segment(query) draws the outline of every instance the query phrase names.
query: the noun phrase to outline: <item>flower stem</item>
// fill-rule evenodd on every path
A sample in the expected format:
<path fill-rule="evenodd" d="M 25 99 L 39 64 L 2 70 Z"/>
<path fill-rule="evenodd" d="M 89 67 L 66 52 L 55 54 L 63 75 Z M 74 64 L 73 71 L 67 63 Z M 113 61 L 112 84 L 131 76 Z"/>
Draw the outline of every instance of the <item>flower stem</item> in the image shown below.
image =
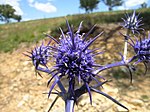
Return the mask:
<path fill-rule="evenodd" d="M 127 59 L 127 52 L 128 48 L 127 50 L 128 46 L 128 40 L 125 40 L 124 49 L 124 54 L 123 56 L 124 58 L 125 63 Z"/>
<path fill-rule="evenodd" d="M 100 72 L 105 70 L 108 69 L 115 67 L 124 66 L 126 66 L 128 62 L 128 60 L 126 64 L 124 61 L 125 60 L 117 62 L 110 64 L 108 64 L 102 67 L 101 67 L 97 70 L 92 73 L 96 74 L 100 73 Z"/>
<path fill-rule="evenodd" d="M 123 55 L 125 63 L 127 62 L 127 58 L 128 46 L 128 39 L 130 31 L 128 29 L 126 35 L 125 39 L 124 50 L 124 54 Z"/>
<path fill-rule="evenodd" d="M 67 100 L 65 104 L 65 112 L 74 112 L 74 100 Z"/>

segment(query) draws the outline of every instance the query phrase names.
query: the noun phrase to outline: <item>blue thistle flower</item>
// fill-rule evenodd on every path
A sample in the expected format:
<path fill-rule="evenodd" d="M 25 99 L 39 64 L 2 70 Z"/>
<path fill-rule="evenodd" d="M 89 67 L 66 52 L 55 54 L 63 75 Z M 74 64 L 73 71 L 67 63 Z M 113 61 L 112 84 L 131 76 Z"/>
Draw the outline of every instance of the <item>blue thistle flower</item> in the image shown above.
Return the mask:
<path fill-rule="evenodd" d="M 142 62 L 143 61 L 148 63 L 149 61 L 150 63 L 150 33 L 149 36 L 146 40 L 146 38 L 143 40 L 137 41 L 134 47 L 135 52 L 138 58 L 138 62 Z"/>
<path fill-rule="evenodd" d="M 48 62 L 51 55 L 50 53 L 51 51 L 49 47 L 48 46 L 44 46 L 43 44 L 39 47 L 35 48 L 32 52 L 32 58 L 31 56 L 34 65 L 37 69 L 37 66 L 42 65 L 46 67 L 47 63 Z"/>
<path fill-rule="evenodd" d="M 92 101 L 91 96 L 90 90 L 89 87 L 89 83 L 94 79 L 94 77 L 98 75 L 93 73 L 95 71 L 95 67 L 100 67 L 100 65 L 96 64 L 95 61 L 94 56 L 98 54 L 99 54 L 103 53 L 101 52 L 94 54 L 94 51 L 96 50 L 91 50 L 89 47 L 96 39 L 102 35 L 102 33 L 101 33 L 94 38 L 88 41 L 86 41 L 86 39 L 89 35 L 92 30 L 89 31 L 88 35 L 80 35 L 80 30 L 82 25 L 82 21 L 76 33 L 74 33 L 67 20 L 68 31 L 70 31 L 66 34 L 65 35 L 61 29 L 60 29 L 62 34 L 60 40 L 57 45 L 56 44 L 54 48 L 53 46 L 53 52 L 54 52 L 53 56 L 56 62 L 55 68 L 52 73 L 55 74 L 49 81 L 49 84 L 53 78 L 57 75 L 58 76 L 59 74 L 59 79 L 60 79 L 65 76 L 68 78 L 69 82 L 69 85 L 68 94 L 69 92 L 71 97 L 74 96 L 75 86 L 76 82 L 75 79 L 79 79 L 78 80 L 79 83 L 83 82 L 86 86 L 89 94 L 90 96 L 90 101 Z M 51 92 L 54 86 L 50 89 L 49 96 Z M 49 36 L 50 38 L 52 37 L 50 36 Z"/>
<path fill-rule="evenodd" d="M 122 25 L 123 27 L 132 31 L 134 35 L 134 33 L 139 33 L 140 30 L 143 30 L 144 32 L 144 29 L 140 27 L 144 24 L 140 22 L 142 22 L 142 18 L 139 18 L 140 12 L 137 16 L 135 11 L 135 9 L 132 14 L 133 15 L 125 14 L 125 18 L 126 19 L 122 18 L 124 22 Z"/>
<path fill-rule="evenodd" d="M 33 52 L 27 52 L 31 55 L 25 54 L 25 55 L 32 59 L 33 65 L 34 65 L 36 69 L 40 66 L 38 65 L 41 65 L 45 67 L 47 67 L 47 64 L 51 56 L 51 50 L 49 46 L 50 42 L 45 46 L 44 46 L 43 42 L 42 45 L 38 47 L 37 47 L 33 50 L 31 51 Z"/>
<path fill-rule="evenodd" d="M 130 62 L 131 62 L 137 59 L 137 61 L 133 64 L 135 65 L 141 62 L 143 63 L 146 69 L 145 68 L 145 73 L 143 74 L 146 74 L 147 70 L 147 63 L 149 63 L 150 61 L 150 32 L 147 39 L 146 36 L 142 41 L 141 37 L 139 41 L 137 38 L 138 37 L 134 37 L 136 38 L 136 43 L 130 38 L 128 38 L 132 41 L 128 42 L 131 46 L 132 46 L 134 50 L 136 55 L 132 57 L 129 61 Z"/>
<path fill-rule="evenodd" d="M 140 62 L 146 62 L 146 63 L 150 62 L 150 34 L 149 32 L 148 38 L 144 38 L 143 41 L 141 38 L 138 42 L 137 36 L 136 38 L 136 44 L 130 37 L 131 42 L 128 43 L 133 47 L 136 54 L 132 60 L 136 58 L 139 60 L 136 62 L 136 64 Z"/>
<path fill-rule="evenodd" d="M 101 86 L 107 82 L 109 82 L 103 78 L 104 77 L 98 75 L 98 73 L 106 69 L 108 69 L 117 66 L 125 66 L 124 60 L 121 61 L 113 64 L 109 64 L 105 66 L 102 66 L 98 64 L 96 64 L 95 60 L 95 56 L 99 54 L 102 54 L 103 52 L 94 52 L 98 50 L 97 48 L 93 49 L 90 49 L 91 44 L 96 41 L 96 39 L 100 37 L 103 33 L 104 32 L 102 32 L 95 37 L 91 39 L 87 40 L 87 38 L 93 30 L 95 26 L 95 24 L 91 29 L 86 35 L 82 34 L 80 34 L 80 32 L 82 25 L 82 21 L 80 24 L 78 30 L 74 33 L 73 29 L 72 29 L 69 24 L 67 20 L 66 22 L 68 29 L 68 31 L 65 35 L 61 28 L 60 27 L 61 35 L 59 40 L 58 42 L 55 38 L 51 36 L 46 34 L 46 36 L 55 41 L 57 43 L 53 45 L 50 45 L 50 41 L 45 47 L 43 44 L 39 47 L 35 48 L 32 52 L 29 52 L 32 56 L 26 55 L 31 58 L 36 69 L 40 71 L 45 72 L 52 75 L 47 84 L 48 86 L 54 78 L 56 78 L 55 79 L 50 88 L 48 95 L 49 98 L 51 94 L 56 94 L 58 95 L 52 104 L 49 110 L 53 107 L 54 103 L 57 101 L 58 97 L 62 97 L 62 98 L 65 102 L 67 104 L 66 109 L 67 110 L 73 109 L 72 105 L 70 100 L 72 100 L 76 102 L 81 95 L 87 92 L 88 92 L 90 99 L 91 105 L 92 103 L 92 98 L 91 91 L 101 94 L 106 97 L 108 98 L 117 104 L 128 110 L 125 106 L 121 104 L 110 96 L 97 89 L 96 88 Z M 67 77 L 69 86 L 68 85 L 68 90 L 66 93 L 66 90 L 63 85 L 62 86 L 61 80 L 63 77 Z M 55 65 L 50 69 L 46 66 L 51 56 L 54 61 L 55 61 Z M 57 83 L 59 87 L 61 91 L 62 92 L 56 91 L 58 92 L 52 92 L 52 91 Z M 97 82 L 98 83 L 94 86 L 90 86 L 89 84 L 90 84 L 92 80 Z M 100 78 L 106 81 L 100 82 L 96 77 Z M 83 84 L 77 87 L 76 86 L 77 83 Z M 43 69 L 40 65 L 44 66 Z"/>

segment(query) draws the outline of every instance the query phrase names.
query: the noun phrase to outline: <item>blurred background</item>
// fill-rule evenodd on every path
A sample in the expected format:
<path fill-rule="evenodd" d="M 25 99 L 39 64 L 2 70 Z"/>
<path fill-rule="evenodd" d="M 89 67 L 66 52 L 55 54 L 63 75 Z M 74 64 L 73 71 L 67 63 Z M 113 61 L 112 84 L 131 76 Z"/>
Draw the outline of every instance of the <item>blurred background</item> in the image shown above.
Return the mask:
<path fill-rule="evenodd" d="M 1 112 L 47 112 L 52 102 L 56 96 L 52 95 L 48 100 L 47 94 L 42 93 L 48 92 L 49 88 L 47 88 L 47 82 L 50 77 L 49 75 L 42 73 L 43 78 L 35 75 L 35 69 L 30 60 L 22 54 L 33 49 L 38 45 L 41 45 L 43 40 L 46 44 L 49 39 L 44 36 L 43 33 L 49 34 L 58 39 L 60 35 L 59 27 L 61 27 L 65 33 L 67 30 L 65 22 L 66 17 L 73 26 L 76 31 L 81 21 L 83 21 L 83 26 L 81 32 L 87 33 L 94 24 L 97 24 L 94 31 L 89 38 L 96 36 L 99 32 L 104 31 L 104 34 L 90 47 L 93 48 L 98 47 L 107 52 L 97 56 L 97 62 L 103 65 L 121 60 L 121 58 L 118 54 L 118 52 L 123 53 L 124 41 L 124 37 L 121 36 L 119 32 L 125 33 L 126 31 L 119 25 L 124 21 L 120 18 L 125 18 L 124 13 L 131 13 L 136 9 L 136 14 L 140 13 L 140 17 L 143 17 L 142 22 L 144 23 L 143 28 L 145 29 L 147 37 L 150 27 L 150 0 L 81 0 L 0 0 L 0 108 Z M 150 68 L 148 65 L 148 71 L 146 75 L 144 75 L 144 65 L 139 64 L 133 74 L 133 83 L 130 85 L 130 78 L 128 70 L 124 67 L 121 67 L 110 69 L 99 74 L 108 79 L 112 79 L 112 81 L 105 85 L 101 90 L 115 98 L 123 104 L 127 106 L 131 112 L 150 112 Z M 115 112 L 119 111 L 124 112 L 125 110 L 102 96 L 97 94 L 93 93 L 93 105 L 90 105 L 88 94 L 83 95 L 80 100 L 78 106 L 75 106 L 75 112 Z M 64 102 L 60 98 L 56 103 L 51 112 L 64 112 Z M 134 55 L 134 51 L 130 48 L 129 49 L 128 58 Z"/>

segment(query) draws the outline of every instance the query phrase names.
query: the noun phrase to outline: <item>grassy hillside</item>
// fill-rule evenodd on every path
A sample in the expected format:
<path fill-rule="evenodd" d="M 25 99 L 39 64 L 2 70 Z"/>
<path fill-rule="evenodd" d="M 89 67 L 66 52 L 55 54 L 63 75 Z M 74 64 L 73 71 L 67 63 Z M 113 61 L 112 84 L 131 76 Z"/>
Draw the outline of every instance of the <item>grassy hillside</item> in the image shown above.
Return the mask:
<path fill-rule="evenodd" d="M 9 52 L 7 51 L 12 51 L 13 48 L 17 48 L 18 45 L 22 42 L 35 42 L 44 37 L 43 34 L 43 32 L 47 32 L 51 30 L 53 26 L 57 26 L 64 21 L 63 20 L 62 18 L 54 18 L 52 19 L 47 19 L 37 20 L 25 22 L 15 23 L 3 25 L 0 25 L 0 51 Z"/>
<path fill-rule="evenodd" d="M 29 43 L 30 42 L 36 42 L 41 39 L 44 38 L 43 32 L 50 33 L 52 36 L 57 37 L 58 35 L 58 28 L 61 27 L 65 28 L 65 17 L 57 17 L 59 18 L 54 18 L 37 20 L 24 22 L 7 24 L 3 25 L 0 25 L 0 52 L 7 52 L 11 51 L 16 48 L 17 48 L 20 43 L 25 42 Z M 103 12 L 88 14 L 73 15 L 67 16 L 67 19 L 72 23 L 70 24 L 74 24 L 74 26 L 78 26 L 81 21 L 84 21 L 84 27 L 86 28 L 90 28 L 91 25 L 105 23 L 119 22 L 123 21 L 120 19 L 125 16 L 124 15 L 125 11 L 114 11 L 110 12 Z M 146 28 L 149 29 L 150 27 L 150 9 L 141 9 L 137 11 L 142 13 L 141 14 L 142 18 L 143 16 L 143 20 L 146 25 Z M 133 11 L 129 11 L 127 12 L 131 12 Z"/>

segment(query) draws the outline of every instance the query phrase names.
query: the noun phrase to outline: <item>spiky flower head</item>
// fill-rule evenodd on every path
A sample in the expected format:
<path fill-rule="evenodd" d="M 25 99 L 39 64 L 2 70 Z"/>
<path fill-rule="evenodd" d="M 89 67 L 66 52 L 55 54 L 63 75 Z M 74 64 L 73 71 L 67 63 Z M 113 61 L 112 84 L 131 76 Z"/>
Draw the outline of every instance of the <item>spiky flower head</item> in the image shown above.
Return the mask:
<path fill-rule="evenodd" d="M 31 57 L 33 63 L 36 68 L 40 65 L 46 66 L 48 61 L 49 61 L 50 56 L 51 56 L 50 52 L 51 52 L 50 48 L 48 46 L 44 46 L 42 43 L 42 45 L 38 47 L 33 50 L 32 50 L 31 54 L 30 58 Z"/>
<path fill-rule="evenodd" d="M 98 93 L 108 98 L 117 104 L 128 110 L 128 109 L 113 98 L 99 90 L 95 89 L 101 86 L 107 82 L 104 78 L 98 75 L 99 72 L 112 67 L 124 65 L 124 61 L 123 60 L 119 62 L 111 64 L 107 66 L 102 66 L 98 64 L 96 64 L 95 60 L 95 56 L 104 52 L 95 52 L 99 49 L 98 48 L 92 49 L 90 47 L 92 43 L 96 41 L 97 38 L 101 36 L 103 32 L 102 32 L 95 37 L 91 39 L 87 40 L 87 38 L 93 30 L 95 26 L 92 27 L 90 31 L 86 34 L 80 34 L 80 32 L 82 25 L 82 21 L 80 24 L 78 30 L 74 33 L 73 29 L 69 24 L 67 20 L 66 22 L 68 29 L 68 31 L 65 35 L 61 28 L 60 27 L 61 35 L 59 41 L 55 39 L 55 38 L 51 36 L 46 34 L 46 36 L 50 37 L 52 41 L 53 40 L 57 43 L 53 45 L 50 45 L 50 41 L 45 47 L 43 44 L 39 47 L 35 48 L 31 53 L 29 52 L 32 56 L 26 55 L 31 58 L 36 69 L 40 71 L 45 72 L 52 75 L 53 76 L 49 79 L 48 84 L 49 85 L 54 78 L 56 78 L 55 79 L 51 86 L 48 94 L 48 98 L 57 83 L 61 91 L 53 92 L 55 94 L 62 97 L 65 101 L 66 103 L 69 100 L 73 100 L 76 102 L 81 95 L 87 92 L 88 92 L 90 99 L 91 104 L 92 102 L 92 98 L 91 91 Z M 67 84 L 69 84 L 67 93 L 64 86 L 61 82 L 62 77 L 66 77 L 68 80 Z M 55 62 L 53 67 L 51 68 L 48 67 L 47 64 L 50 59 L 51 59 Z M 91 80 L 96 81 L 96 85 L 92 86 L 90 86 Z M 58 97 L 56 97 L 50 108 L 52 108 L 53 104 L 54 104 Z M 98 78 L 102 78 L 104 81 L 100 82 Z M 81 85 L 77 87 L 76 86 L 77 83 L 80 83 Z M 43 67 L 39 66 L 41 65 L 45 66 Z M 70 106 L 67 107 L 70 108 Z"/>
<path fill-rule="evenodd" d="M 130 30 L 134 33 L 139 33 L 140 30 L 144 30 L 144 29 L 140 27 L 144 24 L 140 23 L 142 22 L 142 18 L 139 18 L 140 12 L 137 16 L 135 11 L 135 9 L 131 15 L 127 14 L 125 14 L 125 18 L 122 18 L 124 22 L 122 25 L 123 27 Z"/>
<path fill-rule="evenodd" d="M 80 35 L 80 30 L 82 26 L 82 21 L 76 33 L 74 33 L 68 22 L 68 21 L 66 22 L 68 29 L 68 31 L 65 35 L 61 29 L 60 29 L 62 34 L 58 43 L 58 40 L 56 45 L 52 47 L 53 52 L 53 56 L 56 62 L 52 73 L 53 73 L 55 77 L 56 74 L 59 78 L 60 79 L 65 76 L 68 78 L 69 85 L 69 89 L 68 91 L 70 92 L 71 96 L 74 94 L 75 86 L 76 83 L 77 85 L 76 78 L 80 84 L 82 82 L 87 85 L 87 89 L 89 90 L 89 86 L 88 85 L 97 74 L 94 74 L 95 68 L 96 67 L 100 67 L 100 65 L 96 64 L 95 63 L 95 55 L 102 53 L 103 52 L 101 52 L 94 54 L 94 51 L 98 49 L 92 50 L 88 47 L 103 33 L 101 33 L 94 38 L 90 40 L 86 41 L 86 39 L 94 28 L 94 26 L 84 37 L 84 34 Z M 52 80 L 51 78 L 49 82 Z M 51 92 L 50 90 L 50 92 L 49 95 Z"/>
<path fill-rule="evenodd" d="M 147 39 L 145 36 L 144 39 L 139 38 L 141 39 L 139 40 L 138 41 L 137 37 L 135 37 L 136 41 L 135 43 L 129 36 L 130 42 L 128 42 L 133 48 L 135 52 L 135 55 L 130 59 L 129 59 L 128 63 L 133 62 L 134 62 L 132 67 L 130 67 L 134 70 L 136 70 L 134 66 L 135 65 L 139 63 L 143 63 L 145 67 L 145 73 L 144 74 L 148 73 L 147 72 L 147 68 L 148 70 L 147 65 L 149 62 L 150 64 L 150 32 Z"/>
<path fill-rule="evenodd" d="M 138 62 L 150 62 L 150 32 L 148 38 L 144 38 L 143 40 L 137 41 L 136 40 L 136 44 L 134 46 L 134 50 L 138 59 Z"/>
<path fill-rule="evenodd" d="M 78 30 L 74 34 L 73 30 L 67 21 L 66 23 L 68 28 L 68 31 L 65 35 L 61 28 L 60 27 L 61 35 L 58 42 L 54 37 L 46 34 L 46 36 L 50 37 L 52 40 L 56 42 L 56 44 L 52 45 L 49 44 L 45 46 L 43 44 L 39 47 L 35 48 L 31 53 L 31 56 L 28 56 L 32 59 L 33 63 L 37 70 L 40 70 L 52 74 L 52 78 L 48 81 L 48 85 L 49 85 L 53 78 L 57 78 L 51 87 L 49 92 L 49 96 L 55 86 L 62 77 L 67 77 L 69 83 L 68 94 L 69 92 L 72 97 L 75 93 L 75 85 L 78 83 L 86 85 L 88 91 L 90 96 L 91 96 L 90 90 L 89 88 L 89 84 L 92 80 L 99 81 L 94 77 L 97 76 L 100 78 L 103 78 L 95 74 L 96 68 L 98 68 L 102 66 L 100 65 L 95 63 L 95 56 L 104 52 L 95 52 L 99 49 L 93 49 L 93 50 L 89 48 L 92 43 L 99 37 L 102 35 L 102 31 L 99 35 L 89 40 L 86 40 L 89 35 L 93 30 L 95 27 L 94 25 L 89 32 L 85 35 L 84 34 L 80 34 L 80 32 L 82 25 L 82 21 L 80 24 Z M 48 61 L 50 60 L 50 57 L 52 57 L 54 62 L 54 66 L 50 69 L 46 66 Z M 39 67 L 39 65 L 42 65 L 46 68 Z M 75 82 L 77 78 L 78 82 Z"/>

